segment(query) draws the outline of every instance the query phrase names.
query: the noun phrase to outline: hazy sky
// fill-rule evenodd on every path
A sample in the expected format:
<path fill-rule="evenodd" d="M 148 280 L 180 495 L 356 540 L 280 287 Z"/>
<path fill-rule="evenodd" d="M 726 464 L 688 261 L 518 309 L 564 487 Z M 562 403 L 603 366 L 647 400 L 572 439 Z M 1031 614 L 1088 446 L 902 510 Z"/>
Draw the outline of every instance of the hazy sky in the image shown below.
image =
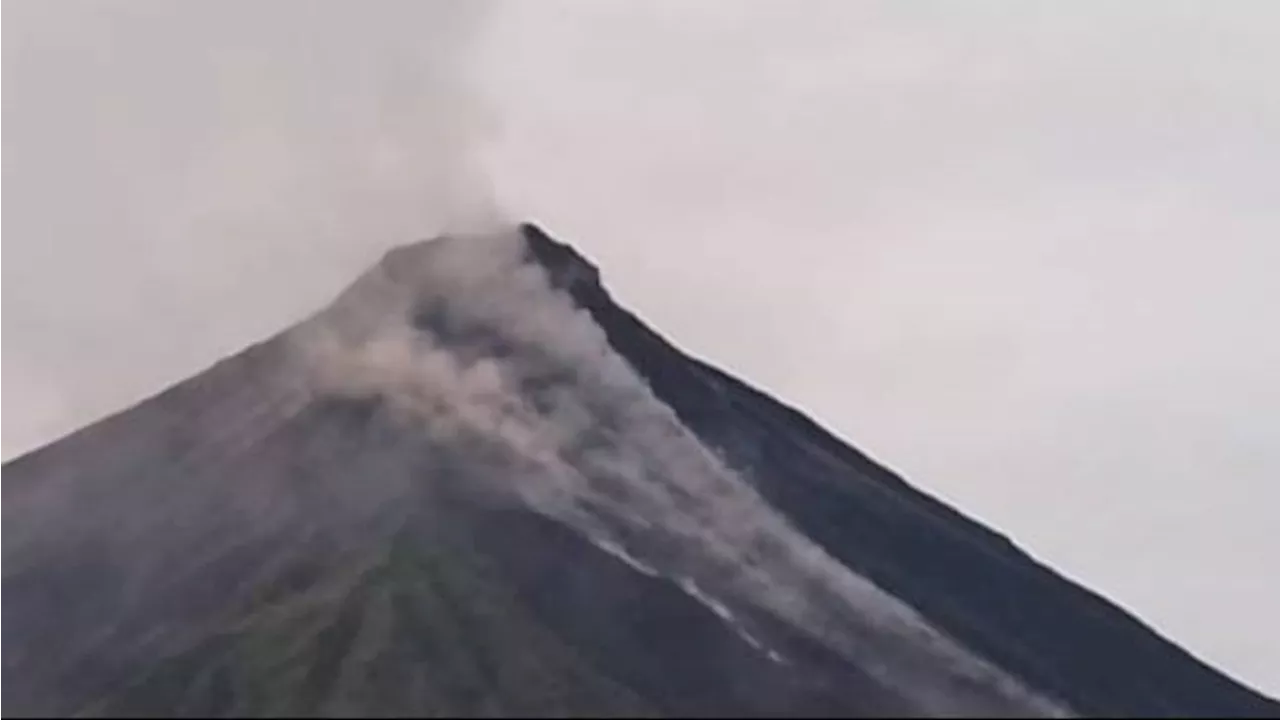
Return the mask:
<path fill-rule="evenodd" d="M 503 213 L 534 219 L 599 262 L 614 294 L 680 345 L 793 403 L 923 487 L 1007 532 L 1040 558 L 1123 604 L 1215 664 L 1273 694 L 1280 693 L 1280 581 L 1274 580 L 1280 537 L 1272 525 L 1280 493 L 1280 341 L 1272 328 L 1280 303 L 1280 46 L 1280 3 L 814 2 L 537 2 L 451 5 L 420 2 L 26 2 L 3 4 L 4 185 L 4 454 L 10 457 L 155 391 L 315 310 L 389 246 Z"/>

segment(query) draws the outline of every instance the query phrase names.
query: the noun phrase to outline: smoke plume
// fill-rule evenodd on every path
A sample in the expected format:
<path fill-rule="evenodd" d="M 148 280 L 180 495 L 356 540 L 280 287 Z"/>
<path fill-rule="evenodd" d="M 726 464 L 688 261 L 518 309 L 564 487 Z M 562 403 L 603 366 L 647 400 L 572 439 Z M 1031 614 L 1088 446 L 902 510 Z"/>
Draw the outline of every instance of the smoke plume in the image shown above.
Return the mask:
<path fill-rule="evenodd" d="M 599 325 L 564 292 L 552 289 L 541 265 L 526 261 L 521 234 L 511 231 L 480 237 L 451 237 L 397 249 L 347 291 L 330 310 L 299 329 L 295 344 L 318 393 L 377 399 L 442 445 L 481 442 L 510 463 L 487 487 L 579 529 L 601 545 L 665 573 L 730 621 L 732 615 L 719 596 L 764 608 L 799 625 L 935 712 L 961 702 L 977 710 L 1055 712 L 1055 708 L 940 635 L 908 608 L 847 569 L 798 532 L 696 438 L 611 347 Z"/>
<path fill-rule="evenodd" d="M 11 389 L 3 444 L 6 458 L 126 405 L 298 320 L 375 259 L 388 245 L 489 223 L 496 213 L 478 153 L 497 130 L 495 117 L 475 88 L 468 59 L 490 11 L 488 2 L 319 2 L 288 0 L 176 3 L 155 0 L 6 3 L 4 31 L 4 181 L 9 190 L 4 229 L 11 240 L 4 272 L 5 384 Z"/>

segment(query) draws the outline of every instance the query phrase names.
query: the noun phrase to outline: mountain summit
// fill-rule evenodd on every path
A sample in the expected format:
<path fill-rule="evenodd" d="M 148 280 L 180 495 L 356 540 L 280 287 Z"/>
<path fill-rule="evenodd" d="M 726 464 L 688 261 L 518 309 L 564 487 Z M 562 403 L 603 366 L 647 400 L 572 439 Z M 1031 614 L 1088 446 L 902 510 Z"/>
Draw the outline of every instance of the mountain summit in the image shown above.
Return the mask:
<path fill-rule="evenodd" d="M 1278 716 L 1280 706 L 1212 670 L 1113 605 L 1042 567 L 1001 537 L 923 494 L 797 412 L 673 347 L 611 300 L 594 265 L 532 224 L 488 236 L 443 238 L 393 249 L 317 315 L 134 407 L 4 466 L 3 493 L 4 714 L 9 715 L 375 715 Z"/>

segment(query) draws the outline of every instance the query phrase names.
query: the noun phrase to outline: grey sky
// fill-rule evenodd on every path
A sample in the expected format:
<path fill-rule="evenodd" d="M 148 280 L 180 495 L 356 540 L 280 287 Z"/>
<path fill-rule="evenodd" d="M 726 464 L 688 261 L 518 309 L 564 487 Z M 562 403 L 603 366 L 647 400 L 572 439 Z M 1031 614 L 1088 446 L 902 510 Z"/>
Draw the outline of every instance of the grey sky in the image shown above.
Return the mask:
<path fill-rule="evenodd" d="M 420 3 L 95 3 L 5 2 L 3 50 L 6 209 L 4 455 L 13 455 L 161 388 L 313 311 L 388 246 L 492 215 L 491 206 L 537 221 L 598 260 L 614 294 L 679 344 L 796 404 L 923 487 L 1006 531 L 1041 558 L 1129 607 L 1215 664 L 1274 694 L 1280 693 L 1280 624 L 1266 620 L 1280 601 L 1274 574 L 1280 539 L 1269 524 L 1280 501 L 1280 341 L 1269 327 L 1280 304 L 1280 189 L 1279 6 L 1273 3 L 743 3 L 535 2 L 461 6 Z"/>

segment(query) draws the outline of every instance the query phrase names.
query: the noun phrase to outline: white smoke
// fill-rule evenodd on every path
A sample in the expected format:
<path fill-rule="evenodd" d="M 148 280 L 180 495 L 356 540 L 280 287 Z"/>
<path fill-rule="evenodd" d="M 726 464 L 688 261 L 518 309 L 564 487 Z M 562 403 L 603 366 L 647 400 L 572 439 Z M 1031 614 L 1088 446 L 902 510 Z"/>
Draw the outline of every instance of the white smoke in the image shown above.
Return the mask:
<path fill-rule="evenodd" d="M 491 12 L 490 2 L 281 0 L 176 3 L 165 0 L 33 0 L 5 4 L 3 39 L 6 203 L 4 286 L 4 379 L 12 391 L 5 403 L 4 455 L 26 450 L 200 371 L 215 360 L 292 325 L 394 243 L 490 225 L 498 215 L 480 155 L 500 127 L 473 75 L 471 56 Z"/>
<path fill-rule="evenodd" d="M 691 434 L 610 346 L 601 328 L 563 292 L 553 290 L 541 266 L 526 262 L 520 234 L 508 232 L 486 237 L 448 238 L 394 251 L 339 299 L 333 308 L 298 330 L 297 345 L 319 392 L 382 397 L 389 406 L 435 438 L 484 438 L 530 467 L 508 475 L 497 490 L 581 530 L 599 544 L 617 549 L 644 567 L 655 567 L 706 598 L 721 596 L 761 606 L 807 630 L 932 713 L 963 706 L 978 711 L 1062 712 L 929 627 L 915 612 L 840 564 L 802 535 Z M 731 612 L 718 600 L 707 604 L 721 614 Z"/>

